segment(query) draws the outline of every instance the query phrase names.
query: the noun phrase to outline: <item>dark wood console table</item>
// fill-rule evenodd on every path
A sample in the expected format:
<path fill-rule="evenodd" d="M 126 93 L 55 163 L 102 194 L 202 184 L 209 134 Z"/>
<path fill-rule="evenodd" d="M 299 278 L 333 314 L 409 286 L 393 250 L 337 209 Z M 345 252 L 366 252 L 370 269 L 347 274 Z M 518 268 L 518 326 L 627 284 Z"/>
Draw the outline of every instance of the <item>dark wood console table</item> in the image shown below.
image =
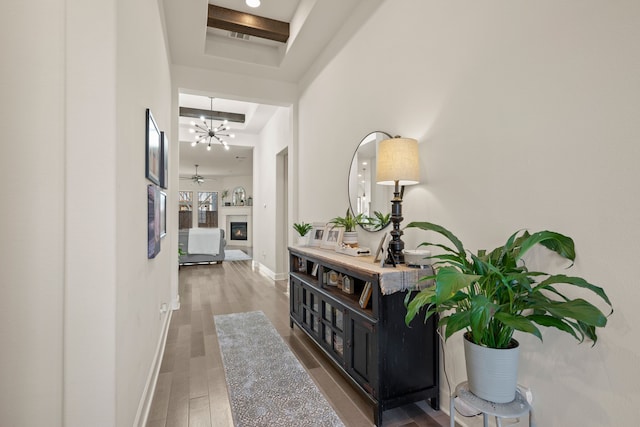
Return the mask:
<path fill-rule="evenodd" d="M 383 268 L 373 262 L 373 257 L 353 257 L 322 249 L 307 247 L 290 247 L 290 326 L 296 325 L 312 339 L 346 377 L 374 406 L 373 418 L 376 425 L 382 425 L 382 415 L 385 410 L 413 402 L 428 399 L 434 409 L 439 409 L 439 352 L 435 318 L 431 318 L 425 324 L 421 316 L 416 317 L 409 328 L 404 324 L 406 292 L 416 288 L 419 278 L 428 275 L 425 271 L 404 266 Z M 361 306 L 360 299 L 366 286 L 372 289 L 366 305 Z"/>

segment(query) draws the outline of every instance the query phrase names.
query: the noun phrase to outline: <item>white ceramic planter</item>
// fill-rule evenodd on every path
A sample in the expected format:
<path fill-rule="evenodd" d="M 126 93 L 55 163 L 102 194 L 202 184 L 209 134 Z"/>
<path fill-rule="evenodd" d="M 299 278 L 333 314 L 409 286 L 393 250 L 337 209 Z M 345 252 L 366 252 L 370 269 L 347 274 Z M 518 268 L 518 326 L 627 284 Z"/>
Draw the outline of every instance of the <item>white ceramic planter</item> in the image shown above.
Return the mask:
<path fill-rule="evenodd" d="M 300 246 L 307 246 L 309 242 L 309 238 L 310 234 L 308 234 L 304 236 L 298 236 L 297 243 Z"/>
<path fill-rule="evenodd" d="M 352 231 L 354 232 L 344 232 L 342 242 L 347 245 L 351 247 L 358 247 L 358 238 L 357 231 Z"/>
<path fill-rule="evenodd" d="M 468 382 L 470 391 L 477 396 L 488 401 L 499 403 L 507 403 L 514 400 L 517 386 L 519 353 L 519 344 L 514 340 L 516 347 L 507 349 L 495 349 L 476 345 L 464 336 L 464 347 Z"/>

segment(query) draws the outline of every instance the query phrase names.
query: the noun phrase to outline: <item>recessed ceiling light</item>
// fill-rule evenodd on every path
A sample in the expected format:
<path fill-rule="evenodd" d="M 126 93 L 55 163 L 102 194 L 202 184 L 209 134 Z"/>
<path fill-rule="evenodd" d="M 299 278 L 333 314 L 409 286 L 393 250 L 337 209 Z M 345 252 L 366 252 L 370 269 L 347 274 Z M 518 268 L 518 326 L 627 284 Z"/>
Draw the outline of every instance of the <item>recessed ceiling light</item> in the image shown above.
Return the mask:
<path fill-rule="evenodd" d="M 259 7 L 261 3 L 260 0 L 245 0 L 246 4 L 250 7 L 255 8 Z"/>

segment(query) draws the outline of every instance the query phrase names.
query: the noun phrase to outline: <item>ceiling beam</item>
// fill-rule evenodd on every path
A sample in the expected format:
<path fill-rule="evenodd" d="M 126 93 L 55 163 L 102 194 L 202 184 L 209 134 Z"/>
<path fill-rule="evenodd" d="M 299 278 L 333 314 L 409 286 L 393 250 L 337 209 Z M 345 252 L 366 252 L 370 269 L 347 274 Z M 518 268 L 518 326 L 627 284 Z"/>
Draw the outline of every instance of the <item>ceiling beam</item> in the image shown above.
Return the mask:
<path fill-rule="evenodd" d="M 227 120 L 231 122 L 241 123 L 245 123 L 245 114 L 237 113 L 224 112 L 191 108 L 184 107 L 180 107 L 179 115 L 183 117 L 187 117 L 196 118 L 204 117 L 208 120 Z"/>
<path fill-rule="evenodd" d="M 289 23 L 267 18 L 209 4 L 208 7 L 208 18 L 207 23 L 208 27 L 220 29 L 249 35 L 279 42 L 286 43 L 289 37 Z"/>

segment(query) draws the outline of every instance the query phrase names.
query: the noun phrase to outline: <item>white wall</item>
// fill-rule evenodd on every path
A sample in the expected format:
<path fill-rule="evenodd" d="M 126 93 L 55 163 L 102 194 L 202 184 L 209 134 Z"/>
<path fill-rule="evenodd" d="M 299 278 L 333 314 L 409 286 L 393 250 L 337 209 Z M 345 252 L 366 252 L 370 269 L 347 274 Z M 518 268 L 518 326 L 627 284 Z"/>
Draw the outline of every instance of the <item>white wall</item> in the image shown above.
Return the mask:
<path fill-rule="evenodd" d="M 170 119 L 171 103 L 169 69 L 157 1 L 51 1 L 30 3 L 14 2 L 2 8 L 3 94 L 2 100 L 4 145 L 1 172 L 2 197 L 17 209 L 6 209 L 3 215 L 2 276 L 3 297 L 2 324 L 3 347 L 0 368 L 0 424 L 22 426 L 133 426 L 168 316 L 159 312 L 160 304 L 171 300 L 170 282 L 175 271 L 177 245 L 169 236 L 163 240 L 163 250 L 154 261 L 146 258 L 147 227 L 146 182 L 144 175 L 144 111 L 150 106 L 161 128 L 171 134 Z M 177 206 L 176 199 L 169 196 L 169 203 Z"/>
<path fill-rule="evenodd" d="M 0 195 L 3 200 L 0 253 L 0 288 L 3 294 L 0 315 L 0 334 L 3 342 L 0 358 L 0 425 L 62 427 L 63 352 L 64 246 L 65 201 L 64 197 L 65 119 L 64 112 L 65 26 L 64 1 L 28 2 L 13 0 L 0 6 L 0 48 L 2 52 L 0 114 L 3 153 L 0 157 Z"/>
<path fill-rule="evenodd" d="M 292 108 L 280 108 L 260 134 L 260 142 L 254 150 L 254 206 L 253 210 L 254 220 L 254 249 L 253 253 L 254 261 L 260 264 L 272 277 L 280 277 L 281 273 L 276 262 L 278 250 L 278 242 L 281 246 L 285 243 L 278 227 L 277 208 L 277 187 L 278 183 L 276 177 L 277 155 L 283 150 L 291 146 L 293 140 L 292 129 Z"/>
<path fill-rule="evenodd" d="M 147 212 L 146 189 L 148 182 L 144 175 L 145 153 L 144 147 L 145 129 L 143 125 L 146 108 L 150 108 L 159 127 L 169 135 L 173 135 L 171 84 L 168 55 L 164 40 L 161 16 L 157 6 L 162 2 L 147 0 L 134 2 L 119 0 L 117 11 L 117 124 L 118 132 L 115 140 L 117 149 L 116 211 L 117 225 L 116 242 L 117 265 L 116 342 L 115 346 L 116 356 L 117 426 L 130 426 L 135 418 L 148 376 L 166 323 L 167 313 L 161 313 L 161 305 L 171 306 L 175 298 L 170 282 L 177 273 L 176 267 L 178 254 L 177 233 L 169 232 L 162 240 L 160 253 L 152 260 L 147 259 Z M 170 160 L 170 183 L 167 192 L 167 230 L 177 230 L 177 161 Z M 177 137 L 169 140 L 170 144 L 177 144 Z"/>
<path fill-rule="evenodd" d="M 640 200 L 635 196 L 639 180 L 640 134 L 637 118 L 640 107 L 639 69 L 640 4 L 631 1 L 607 2 L 585 1 L 518 3 L 497 2 L 463 3 L 406 0 L 385 2 L 350 43 L 305 89 L 299 103 L 299 217 L 327 219 L 342 213 L 347 202 L 347 174 L 353 150 L 365 132 L 378 129 L 420 140 L 422 182 L 407 189 L 403 206 L 405 221 L 425 220 L 443 224 L 456 233 L 471 250 L 498 245 L 519 228 L 556 230 L 575 238 L 578 258 L 570 273 L 604 286 L 616 308 L 594 349 L 554 330 L 544 330 L 544 343 L 518 334 L 522 347 L 520 382 L 532 388 L 539 426 L 572 426 L 637 425 L 640 405 L 636 373 L 640 360 L 640 345 L 637 340 L 640 315 L 634 304 L 640 293 L 634 281 L 640 238 Z M 466 378 L 460 335 L 456 335 L 446 345 L 447 369 L 452 386 Z M 405 236 L 408 247 L 424 240 L 425 236 L 410 230 Z M 448 407 L 446 381 L 442 375 L 443 410 Z M 360 232 L 362 239 L 376 241 L 378 236 Z M 328 136 L 326 123 L 333 126 Z M 475 426 L 480 421 L 464 421 Z"/>

